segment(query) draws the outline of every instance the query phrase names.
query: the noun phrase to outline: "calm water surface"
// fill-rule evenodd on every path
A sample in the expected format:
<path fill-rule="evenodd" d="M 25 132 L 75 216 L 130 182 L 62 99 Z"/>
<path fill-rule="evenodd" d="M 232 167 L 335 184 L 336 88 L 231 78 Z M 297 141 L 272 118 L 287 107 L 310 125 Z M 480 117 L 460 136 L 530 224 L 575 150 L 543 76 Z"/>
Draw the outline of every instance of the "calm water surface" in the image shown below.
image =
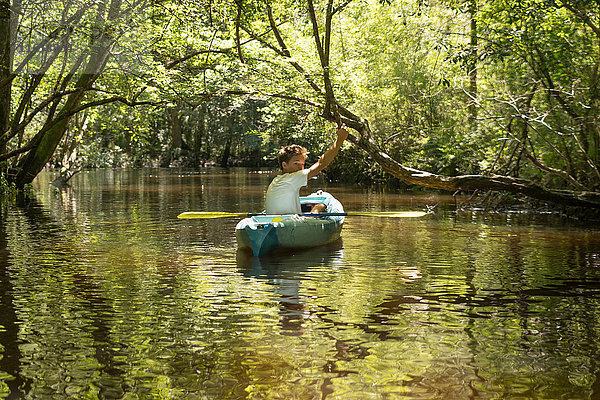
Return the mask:
<path fill-rule="evenodd" d="M 0 223 L 0 398 L 61 399 L 270 399 L 597 399 L 600 395 L 600 229 L 595 225 L 562 220 L 557 217 L 448 212 L 447 198 L 325 185 L 324 181 L 311 181 L 309 190 L 326 187 L 350 210 L 420 210 L 439 203 L 436 214 L 414 220 L 348 216 L 339 243 L 309 251 L 257 259 L 236 251 L 234 229 L 237 219 L 177 220 L 178 213 L 192 210 L 261 211 L 268 175 L 244 170 L 208 169 L 198 174 L 172 170 L 147 169 L 84 172 L 73 178 L 71 188 L 60 190 L 48 185 L 54 174 L 46 171 L 36 180 L 34 198 L 24 204 L 4 206 Z"/>

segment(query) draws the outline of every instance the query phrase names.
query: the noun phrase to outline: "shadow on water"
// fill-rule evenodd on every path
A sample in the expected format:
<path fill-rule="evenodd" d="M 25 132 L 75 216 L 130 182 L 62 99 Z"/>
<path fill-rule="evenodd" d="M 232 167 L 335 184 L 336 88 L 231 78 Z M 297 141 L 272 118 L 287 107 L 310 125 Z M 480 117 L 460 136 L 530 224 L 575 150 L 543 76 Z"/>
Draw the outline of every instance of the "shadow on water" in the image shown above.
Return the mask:
<path fill-rule="evenodd" d="M 2 377 L 8 387 L 9 394 L 8 399 L 15 399 L 22 398 L 28 391 L 29 381 L 21 377 L 19 342 L 18 338 L 19 324 L 14 305 L 12 281 L 10 277 L 9 262 L 11 256 L 8 247 L 5 223 L 6 219 L 4 217 L 0 219 L 0 288 L 2 288 L 2 292 L 0 296 L 0 361 L 2 361 L 2 371 L 9 376 Z"/>

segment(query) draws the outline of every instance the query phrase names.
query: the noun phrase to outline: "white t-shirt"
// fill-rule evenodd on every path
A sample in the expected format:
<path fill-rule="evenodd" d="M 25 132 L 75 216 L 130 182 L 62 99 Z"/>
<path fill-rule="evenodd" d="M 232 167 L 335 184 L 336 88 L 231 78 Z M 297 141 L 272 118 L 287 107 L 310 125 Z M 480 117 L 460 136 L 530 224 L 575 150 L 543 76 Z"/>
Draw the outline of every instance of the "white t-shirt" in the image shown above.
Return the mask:
<path fill-rule="evenodd" d="M 307 185 L 309 169 L 304 169 L 291 173 L 286 173 L 276 176 L 268 187 L 266 194 L 266 200 L 265 205 L 267 214 L 297 214 L 301 213 L 299 197 L 299 192 L 300 188 Z"/>

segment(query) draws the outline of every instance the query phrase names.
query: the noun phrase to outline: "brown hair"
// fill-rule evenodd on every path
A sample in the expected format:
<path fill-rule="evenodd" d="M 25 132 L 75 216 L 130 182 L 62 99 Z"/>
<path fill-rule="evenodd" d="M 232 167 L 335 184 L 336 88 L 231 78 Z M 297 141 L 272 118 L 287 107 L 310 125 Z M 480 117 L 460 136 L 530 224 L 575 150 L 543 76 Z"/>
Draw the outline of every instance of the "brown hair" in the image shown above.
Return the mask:
<path fill-rule="evenodd" d="M 301 146 L 295 144 L 293 145 L 283 146 L 279 152 L 278 157 L 279 166 L 283 169 L 282 164 L 284 162 L 288 163 L 294 155 L 305 154 L 307 153 L 307 149 Z"/>

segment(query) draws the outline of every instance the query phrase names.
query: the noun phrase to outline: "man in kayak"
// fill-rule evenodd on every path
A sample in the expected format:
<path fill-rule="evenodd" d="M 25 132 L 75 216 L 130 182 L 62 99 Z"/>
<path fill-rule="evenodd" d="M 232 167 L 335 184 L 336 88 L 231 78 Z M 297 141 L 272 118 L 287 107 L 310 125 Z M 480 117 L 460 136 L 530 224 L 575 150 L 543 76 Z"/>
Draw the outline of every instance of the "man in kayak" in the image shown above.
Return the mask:
<path fill-rule="evenodd" d="M 266 194 L 266 214 L 301 214 L 301 208 L 299 198 L 299 192 L 300 188 L 307 185 L 309 179 L 319 174 L 321 170 L 328 166 L 337 154 L 343 143 L 346 139 L 349 133 L 345 125 L 341 125 L 336 131 L 337 139 L 319 159 L 318 161 L 308 168 L 304 169 L 306 158 L 307 149 L 298 145 L 283 146 L 278 155 L 278 159 L 281 170 L 280 174 L 275 177 L 268 187 Z M 322 204 L 317 204 L 310 212 L 324 212 L 326 207 Z"/>

